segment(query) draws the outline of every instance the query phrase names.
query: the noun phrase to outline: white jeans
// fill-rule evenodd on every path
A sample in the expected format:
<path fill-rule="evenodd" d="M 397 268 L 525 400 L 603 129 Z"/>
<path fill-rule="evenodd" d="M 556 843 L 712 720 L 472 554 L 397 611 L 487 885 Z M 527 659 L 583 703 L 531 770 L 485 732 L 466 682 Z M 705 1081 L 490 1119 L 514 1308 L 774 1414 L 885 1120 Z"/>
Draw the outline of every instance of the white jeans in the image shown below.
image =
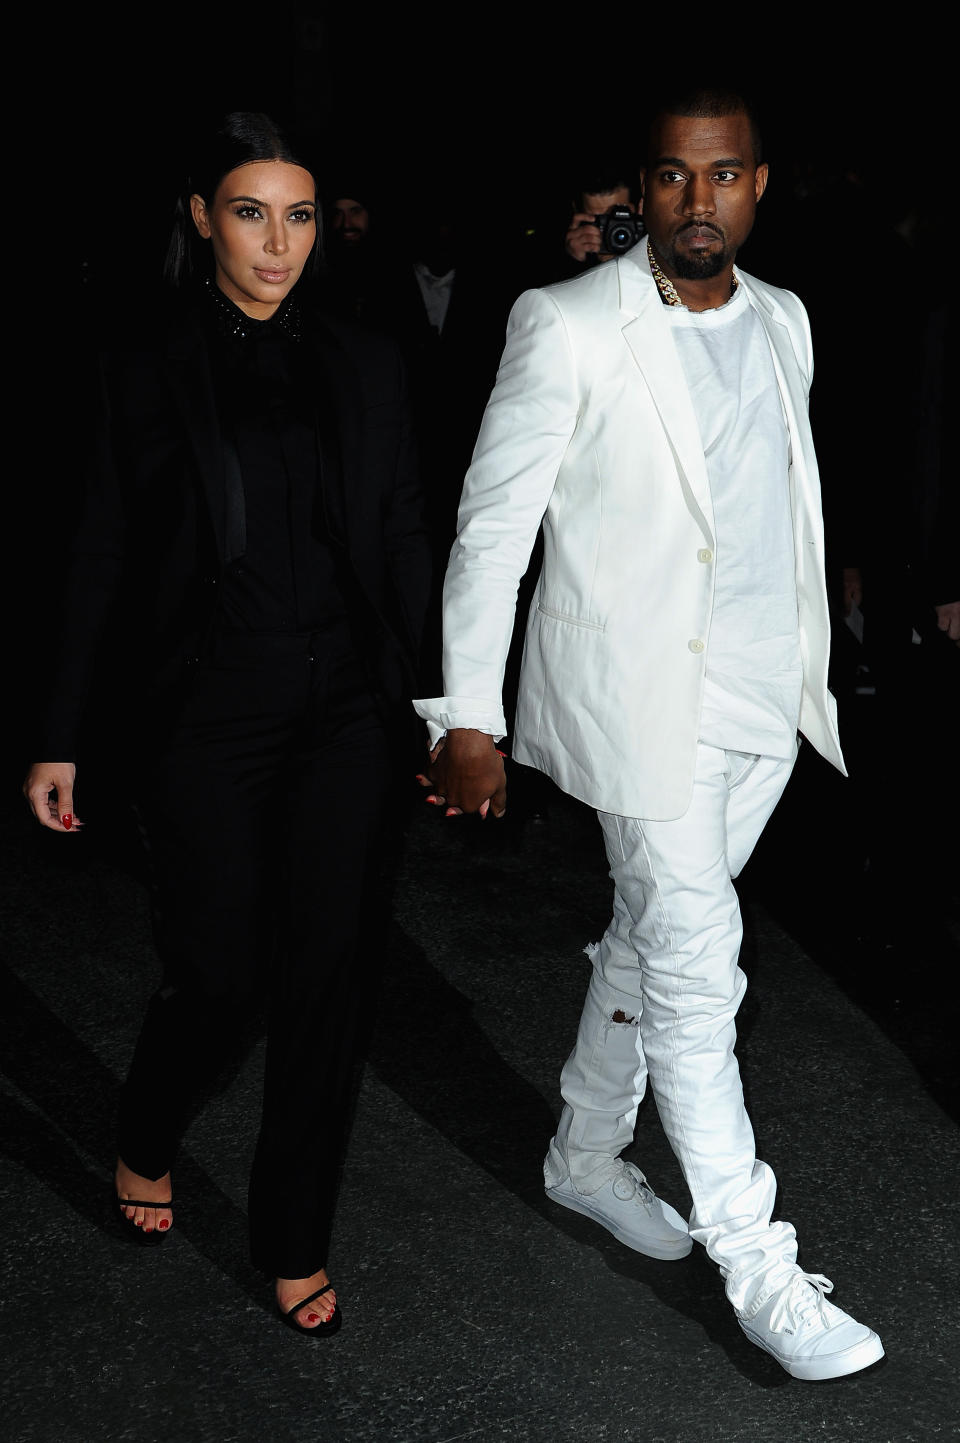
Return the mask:
<path fill-rule="evenodd" d="M 597 1191 L 616 1169 L 615 1158 L 632 1141 L 637 1112 L 649 1076 L 661 1122 L 680 1163 L 693 1200 L 689 1231 L 721 1269 L 729 1301 L 749 1318 L 796 1270 L 796 1236 L 790 1224 L 770 1221 L 777 1186 L 771 1169 L 757 1158 L 735 1053 L 735 1015 L 747 986 L 738 958 L 743 929 L 733 879 L 746 863 L 789 778 L 795 758 L 780 761 L 700 744 L 691 806 L 681 819 L 664 822 L 599 814 L 615 889 L 613 918 L 601 942 L 589 948 L 593 971 L 574 1049 L 560 1075 L 564 1109 L 543 1169 L 548 1186 L 569 1174 L 574 1187 L 587 1194 Z"/>

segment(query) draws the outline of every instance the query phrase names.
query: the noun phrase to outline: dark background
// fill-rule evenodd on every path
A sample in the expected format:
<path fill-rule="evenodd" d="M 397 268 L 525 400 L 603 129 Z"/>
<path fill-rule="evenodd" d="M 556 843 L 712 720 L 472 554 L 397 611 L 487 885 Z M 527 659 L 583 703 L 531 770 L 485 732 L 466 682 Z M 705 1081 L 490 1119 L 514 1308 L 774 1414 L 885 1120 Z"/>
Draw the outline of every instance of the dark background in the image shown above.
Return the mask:
<path fill-rule="evenodd" d="M 252 107 L 308 123 L 332 168 L 354 146 L 392 180 L 398 214 L 454 193 L 484 255 L 522 255 L 532 280 L 550 280 L 568 211 L 569 159 L 585 141 L 639 137 L 652 77 L 684 78 L 698 55 L 744 68 L 764 104 L 771 183 L 744 266 L 799 292 L 814 313 L 818 395 L 840 400 L 840 419 L 815 421 L 827 506 L 854 495 L 853 517 L 887 515 L 902 530 L 907 405 L 892 318 L 934 311 L 952 284 L 945 41 L 921 15 L 900 11 L 890 37 L 810 9 L 599 11 L 560 12 L 323 10 L 265 0 L 258 7 L 22 10 L 8 23 L 7 225 L 8 381 L 6 702 L 16 728 L 0 808 L 5 939 L 13 967 L 0 970 L 2 1042 L 4 1356 L 9 1438 L 276 1439 L 519 1438 L 526 1443 L 607 1437 L 929 1440 L 956 1411 L 956 1173 L 958 948 L 956 715 L 929 646 L 908 648 L 911 676 L 840 698 L 848 783 L 803 747 L 796 775 L 743 880 L 750 989 L 739 1020 L 740 1054 L 760 1149 L 781 1173 L 781 1205 L 806 1240 L 803 1266 L 830 1271 L 840 1303 L 881 1332 L 892 1364 L 824 1391 L 789 1385 L 772 1360 L 745 1347 L 705 1258 L 664 1271 L 543 1198 L 538 1161 L 557 1106 L 557 1069 L 577 1026 L 587 963 L 579 948 L 605 925 L 610 895 L 593 818 L 569 799 L 551 796 L 541 823 L 515 804 L 497 829 L 413 813 L 366 1083 L 338 1217 L 336 1265 L 348 1326 L 324 1355 L 266 1318 L 270 1293 L 245 1262 L 243 1195 L 260 1089 L 259 1052 L 198 1121 L 178 1171 L 178 1229 L 156 1254 L 124 1258 L 105 1225 L 116 1091 L 155 972 L 141 850 L 104 789 L 84 780 L 85 832 L 67 845 L 29 819 L 18 788 L 32 745 L 27 718 L 47 667 L 45 614 L 69 549 L 64 504 L 83 466 L 85 432 L 79 399 L 101 308 L 136 311 L 145 281 L 159 266 L 188 136 L 213 112 Z M 649 1112 L 636 1158 L 682 1207 L 675 1164 Z"/>
<path fill-rule="evenodd" d="M 610 149 L 639 160 L 648 97 L 661 85 L 708 77 L 747 87 L 760 104 L 772 174 L 764 225 L 746 253 L 759 269 L 761 235 L 766 279 L 789 285 L 792 255 L 826 239 L 810 233 L 808 216 L 795 214 L 798 200 L 825 181 L 854 169 L 868 184 L 863 244 L 869 247 L 871 226 L 940 195 L 944 66 L 936 31 L 887 34 L 814 10 L 792 10 L 788 34 L 776 6 L 763 12 L 580 10 L 566 22 L 559 8 L 501 7 L 392 12 L 365 5 L 282 5 L 266 0 L 259 5 L 105 8 L 34 35 L 28 65 L 36 80 L 33 103 L 53 117 L 73 196 L 64 211 L 68 261 L 109 293 L 162 250 L 172 202 L 186 167 L 186 138 L 225 109 L 263 109 L 311 134 L 320 180 L 357 158 L 402 224 L 407 209 L 452 204 L 467 215 L 479 249 L 501 255 L 522 243 L 525 232 L 561 229 L 569 212 L 570 175 L 577 154 Z"/>
<path fill-rule="evenodd" d="M 49 604 L 68 543 L 67 515 L 82 461 L 84 375 L 103 312 L 136 313 L 142 289 L 160 272 L 174 200 L 187 172 L 190 138 L 226 109 L 262 109 L 306 132 L 325 199 L 349 170 L 369 176 L 398 247 L 416 215 L 453 207 L 480 264 L 519 290 L 557 277 L 577 160 L 586 153 L 641 161 L 649 99 L 664 84 L 715 80 L 748 90 L 759 106 L 771 179 L 742 263 L 765 280 L 797 290 L 811 314 L 816 358 L 812 417 L 822 474 L 833 597 L 842 565 L 866 563 L 870 590 L 864 608 L 876 642 L 872 682 L 894 656 L 875 693 L 855 690 L 863 657 L 837 615 L 834 677 L 853 780 L 849 786 L 813 770 L 793 809 L 782 807 L 767 854 L 786 880 L 810 826 L 839 896 L 819 909 L 847 911 L 840 936 L 901 941 L 914 925 L 900 859 L 904 831 L 926 900 L 945 895 L 950 918 L 957 907 L 953 746 L 956 648 L 945 656 L 925 597 L 926 647 L 908 645 L 916 613 L 905 574 L 919 430 L 930 423 L 928 378 L 938 370 L 927 323 L 947 301 L 951 182 L 946 45 L 935 29 L 908 15 L 894 34 L 819 10 L 580 9 L 572 22 L 559 10 L 507 7 L 391 12 L 361 4 L 322 7 L 261 1 L 257 6 L 105 8 L 32 23 L 11 61 L 30 78 L 6 142 L 27 178 L 10 238 L 8 288 L 25 306 L 25 346 L 14 438 L 27 439 L 12 487 L 16 554 L 4 579 L 13 588 L 11 658 L 20 695 L 14 777 L 30 758 L 30 700 L 42 687 Z M 891 758 L 902 781 L 894 817 L 887 806 Z M 880 901 L 900 894 L 896 918 Z"/>

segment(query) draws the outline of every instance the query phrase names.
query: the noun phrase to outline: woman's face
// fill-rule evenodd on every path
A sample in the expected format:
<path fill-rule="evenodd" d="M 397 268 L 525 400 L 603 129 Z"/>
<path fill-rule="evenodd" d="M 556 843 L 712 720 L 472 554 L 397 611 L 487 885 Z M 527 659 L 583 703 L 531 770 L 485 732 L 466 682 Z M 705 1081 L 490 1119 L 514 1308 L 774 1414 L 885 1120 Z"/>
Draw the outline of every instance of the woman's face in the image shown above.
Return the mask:
<path fill-rule="evenodd" d="M 191 213 L 199 234 L 212 242 L 216 284 L 251 319 L 268 320 L 298 280 L 316 240 L 316 203 L 314 178 L 303 167 L 276 160 L 244 164 L 223 176 L 211 201 L 195 194 L 190 197 Z"/>

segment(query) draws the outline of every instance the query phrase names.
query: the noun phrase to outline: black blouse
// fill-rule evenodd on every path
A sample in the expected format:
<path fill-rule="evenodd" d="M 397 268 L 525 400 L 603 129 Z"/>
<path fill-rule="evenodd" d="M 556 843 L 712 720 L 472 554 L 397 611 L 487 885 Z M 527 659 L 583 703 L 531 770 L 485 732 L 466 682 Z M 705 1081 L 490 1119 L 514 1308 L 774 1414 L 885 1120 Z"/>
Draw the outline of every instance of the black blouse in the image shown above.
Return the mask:
<path fill-rule="evenodd" d="M 346 612 L 324 502 L 324 472 L 336 463 L 336 439 L 303 336 L 304 319 L 291 293 L 268 321 L 253 321 L 208 280 L 200 316 L 206 334 L 224 447 L 227 501 L 223 584 L 220 599 L 220 625 L 228 631 L 307 634 Z"/>

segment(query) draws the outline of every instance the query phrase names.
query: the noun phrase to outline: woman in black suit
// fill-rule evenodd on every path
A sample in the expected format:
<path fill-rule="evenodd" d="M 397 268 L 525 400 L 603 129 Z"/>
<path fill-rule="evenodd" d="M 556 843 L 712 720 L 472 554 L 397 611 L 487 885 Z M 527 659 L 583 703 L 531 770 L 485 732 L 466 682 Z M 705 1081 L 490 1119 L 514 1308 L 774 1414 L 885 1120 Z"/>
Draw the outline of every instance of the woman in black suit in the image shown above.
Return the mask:
<path fill-rule="evenodd" d="M 122 1096 L 115 1188 L 121 1218 L 133 1239 L 160 1242 L 173 1224 L 171 1168 L 190 1102 L 223 1066 L 253 997 L 267 995 L 267 1054 L 262 1121 L 250 1183 L 249 1216 L 253 1259 L 274 1278 L 278 1310 L 290 1326 L 316 1337 L 335 1331 L 342 1317 L 326 1269 L 338 1170 L 345 1138 L 358 1002 L 373 982 L 383 944 L 369 896 L 396 741 L 413 694 L 413 666 L 428 590 L 428 565 L 399 364 L 390 344 L 313 314 L 308 285 L 320 257 L 315 175 L 269 117 L 241 111 L 224 118 L 178 204 L 167 267 L 175 301 L 157 322 L 132 298 L 132 332 L 103 357 L 101 425 L 66 587 L 61 653 L 41 746 L 23 788 L 40 823 L 57 832 L 79 829 L 73 802 L 76 736 L 97 649 L 111 618 L 123 617 L 127 756 L 156 883 L 156 933 L 164 977 L 149 1005 Z"/>

